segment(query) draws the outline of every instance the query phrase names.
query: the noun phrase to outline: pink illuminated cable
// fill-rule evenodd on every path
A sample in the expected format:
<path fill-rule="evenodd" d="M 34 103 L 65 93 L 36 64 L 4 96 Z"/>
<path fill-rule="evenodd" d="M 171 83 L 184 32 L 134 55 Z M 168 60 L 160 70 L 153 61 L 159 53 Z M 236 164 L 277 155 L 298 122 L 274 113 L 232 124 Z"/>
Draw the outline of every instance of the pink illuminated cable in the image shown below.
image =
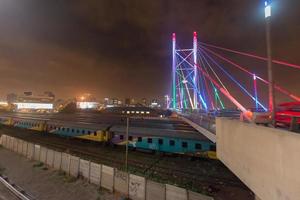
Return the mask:
<path fill-rule="evenodd" d="M 267 58 L 260 56 L 259 56 L 252 54 L 238 51 L 229 49 L 227 48 L 217 46 L 201 42 L 200 43 L 200 44 L 217 49 L 222 50 L 229 52 L 234 53 L 241 55 L 247 56 L 253 58 L 265 61 L 267 61 Z M 272 60 L 273 63 L 286 66 L 298 69 L 300 69 L 300 65 L 293 64 L 283 61 L 276 60 Z"/>
<path fill-rule="evenodd" d="M 202 46 L 202 50 L 203 49 L 209 52 L 219 58 L 229 63 L 243 71 L 253 76 L 253 73 L 252 73 L 240 65 L 226 58 L 207 48 Z M 276 84 L 274 86 L 276 90 L 277 90 L 293 99 L 297 101 L 300 101 L 300 97 L 297 97 L 299 96 L 293 94 L 287 90 Z M 268 84 L 270 83 L 266 80 L 258 76 L 255 77 L 260 80 L 266 84 Z"/>

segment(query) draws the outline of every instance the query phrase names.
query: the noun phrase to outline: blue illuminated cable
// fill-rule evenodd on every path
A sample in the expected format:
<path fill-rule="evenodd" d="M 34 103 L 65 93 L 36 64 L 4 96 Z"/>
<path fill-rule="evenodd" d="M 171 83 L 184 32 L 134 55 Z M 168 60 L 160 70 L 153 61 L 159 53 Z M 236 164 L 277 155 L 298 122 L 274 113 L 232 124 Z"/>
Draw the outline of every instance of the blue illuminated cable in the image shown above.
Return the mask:
<path fill-rule="evenodd" d="M 219 64 L 206 53 L 204 49 L 199 48 L 199 50 L 209 58 L 216 66 L 220 69 L 234 82 L 249 96 L 251 97 L 253 101 L 255 101 L 255 97 L 252 96 L 238 81 L 232 76 Z M 267 111 L 266 107 L 258 101 L 258 104 L 266 111 Z"/>

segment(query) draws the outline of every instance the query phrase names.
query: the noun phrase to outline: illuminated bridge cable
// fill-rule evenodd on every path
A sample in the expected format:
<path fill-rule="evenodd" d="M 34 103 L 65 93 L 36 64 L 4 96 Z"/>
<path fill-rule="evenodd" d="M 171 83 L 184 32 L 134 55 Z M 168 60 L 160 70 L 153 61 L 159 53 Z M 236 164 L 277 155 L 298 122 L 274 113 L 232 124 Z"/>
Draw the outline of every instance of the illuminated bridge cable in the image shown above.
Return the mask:
<path fill-rule="evenodd" d="M 212 109 L 215 109 L 215 107 L 213 103 L 212 97 L 208 86 L 207 81 L 204 76 L 204 79 L 206 90 L 208 94 L 208 97 L 212 107 Z M 208 73 L 202 60 L 202 56 L 200 54 L 200 59 L 201 65 L 198 65 L 203 68 L 205 72 L 206 71 Z"/>
<path fill-rule="evenodd" d="M 219 58 L 228 63 L 249 74 L 249 75 L 253 76 L 253 73 L 252 73 L 240 65 L 236 63 L 231 60 L 228 59 L 213 51 L 207 48 L 202 46 L 202 48 Z M 274 85 L 275 89 L 284 94 L 297 101 L 300 101 L 300 97 L 297 97 L 299 96 L 293 94 L 287 90 L 276 84 Z M 263 82 L 263 83 L 268 84 L 270 83 L 266 80 L 256 75 L 256 78 Z"/>
<path fill-rule="evenodd" d="M 202 49 L 199 50 L 202 51 L 204 55 L 208 57 L 217 67 L 221 70 L 235 83 L 239 86 L 242 90 L 243 91 L 254 101 L 255 101 L 255 97 L 252 96 L 238 81 L 232 76 L 219 64 L 213 59 Z M 266 111 L 267 111 L 266 107 L 259 102 L 257 103 Z"/>
<path fill-rule="evenodd" d="M 203 59 L 206 63 L 210 69 L 213 73 L 214 75 L 218 80 L 223 87 L 224 89 L 225 87 L 226 91 L 228 91 L 227 89 L 221 80 L 211 66 L 207 60 L 202 54 L 199 50 L 200 55 L 203 56 Z M 217 91 L 215 87 L 214 87 L 211 81 L 212 86 L 213 86 L 215 95 L 216 95 L 220 102 L 221 107 L 224 109 L 224 105 L 220 98 L 220 96 L 219 96 Z M 205 71 L 209 74 L 206 68 Z"/>
<path fill-rule="evenodd" d="M 180 73 L 181 71 L 181 76 L 179 76 L 183 79 L 181 80 L 180 81 L 180 85 L 182 85 L 182 83 L 185 85 L 186 91 L 188 95 L 191 105 L 192 109 L 193 108 L 193 104 L 191 98 L 188 87 L 187 88 L 187 83 L 186 81 L 189 76 L 190 76 L 189 74 L 186 76 L 184 76 L 184 73 L 181 66 L 177 66 L 177 68 L 179 68 Z M 181 98 L 182 96 L 181 103 L 181 108 L 183 108 L 183 103 L 184 101 L 186 106 L 186 98 L 184 96 L 184 91 L 182 86 L 180 93 L 181 91 Z M 187 60 L 184 61 L 187 62 Z"/>
<path fill-rule="evenodd" d="M 207 105 L 201 94 L 201 92 L 200 94 L 197 90 L 198 95 L 201 95 L 199 96 L 201 101 L 201 102 L 206 109 L 207 109 Z M 185 59 L 185 63 L 189 65 L 191 67 L 195 67 L 190 63 L 183 57 L 179 54 L 177 52 L 177 54 L 181 59 Z M 185 78 L 183 74 L 181 74 L 184 78 Z M 189 90 L 188 93 L 189 95 Z M 190 95 L 189 96 L 190 98 Z"/>
<path fill-rule="evenodd" d="M 232 50 L 227 48 L 221 47 L 214 45 L 209 44 L 201 42 L 200 43 L 200 44 L 217 49 L 222 50 L 229 52 L 234 53 L 241 55 L 247 56 L 253 58 L 265 61 L 267 61 L 267 58 L 260 56 L 259 56 L 252 54 L 239 51 L 235 50 Z M 300 69 L 300 65 L 293 64 L 283 61 L 276 60 L 272 60 L 273 63 L 294 68 L 299 69 Z"/>

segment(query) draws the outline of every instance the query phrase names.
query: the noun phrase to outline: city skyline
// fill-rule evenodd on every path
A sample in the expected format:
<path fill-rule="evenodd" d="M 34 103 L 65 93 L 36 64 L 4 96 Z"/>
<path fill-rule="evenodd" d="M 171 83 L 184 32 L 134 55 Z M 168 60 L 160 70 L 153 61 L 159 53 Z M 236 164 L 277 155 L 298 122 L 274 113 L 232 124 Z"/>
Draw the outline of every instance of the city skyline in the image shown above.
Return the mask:
<path fill-rule="evenodd" d="M 0 19 L 1 17 L 0 49 L 1 55 L 0 96 L 5 97 L 7 93 L 29 91 L 37 92 L 48 90 L 53 91 L 60 98 L 77 96 L 87 92 L 93 94 L 98 98 L 103 98 L 107 96 L 122 98 L 130 97 L 137 98 L 155 98 L 162 97 L 171 92 L 171 34 L 176 31 L 179 43 L 184 47 L 192 47 L 192 31 L 198 31 L 199 40 L 261 55 L 265 56 L 265 31 L 261 1 L 242 2 L 238 1 L 209 1 L 193 2 L 189 3 L 165 1 L 137 2 L 120 1 L 116 3 L 109 1 L 77 1 L 71 5 L 63 1 L 56 2 L 48 1 L 26 0 L 20 3 L 15 0 L 4 0 L 1 4 Z M 272 28 L 274 58 L 300 64 L 297 50 L 300 44 L 297 40 L 300 29 L 297 25 L 298 13 L 296 8 L 299 3 L 295 1 L 274 1 L 274 12 Z M 275 81 L 287 88 L 294 93 L 300 95 L 298 89 L 300 83 L 295 81 L 300 74 L 292 69 L 275 66 Z M 243 59 L 244 63 L 259 75 L 266 77 L 266 63 L 256 63 Z M 240 62 L 240 58 L 232 56 L 236 60 Z M 109 13 L 119 13 L 110 16 Z"/>

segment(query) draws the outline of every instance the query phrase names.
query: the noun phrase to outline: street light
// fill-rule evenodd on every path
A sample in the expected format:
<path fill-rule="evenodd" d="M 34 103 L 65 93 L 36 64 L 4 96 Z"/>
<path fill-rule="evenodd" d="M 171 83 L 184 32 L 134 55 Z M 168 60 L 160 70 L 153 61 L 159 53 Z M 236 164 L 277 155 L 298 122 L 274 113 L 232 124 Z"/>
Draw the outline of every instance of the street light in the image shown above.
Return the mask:
<path fill-rule="evenodd" d="M 128 142 L 129 128 L 129 116 L 127 116 L 126 121 L 126 152 L 125 159 L 125 163 L 126 173 L 128 170 Z"/>
<path fill-rule="evenodd" d="M 272 50 L 271 41 L 271 4 L 272 6 L 271 0 L 265 0 L 265 10 L 266 30 L 266 39 L 267 51 L 267 55 L 268 75 L 269 87 L 268 85 L 269 101 L 269 112 L 271 112 L 272 120 L 273 125 L 275 125 L 275 107 L 274 88 L 273 74 L 272 65 L 272 53 L 271 48 Z"/>

